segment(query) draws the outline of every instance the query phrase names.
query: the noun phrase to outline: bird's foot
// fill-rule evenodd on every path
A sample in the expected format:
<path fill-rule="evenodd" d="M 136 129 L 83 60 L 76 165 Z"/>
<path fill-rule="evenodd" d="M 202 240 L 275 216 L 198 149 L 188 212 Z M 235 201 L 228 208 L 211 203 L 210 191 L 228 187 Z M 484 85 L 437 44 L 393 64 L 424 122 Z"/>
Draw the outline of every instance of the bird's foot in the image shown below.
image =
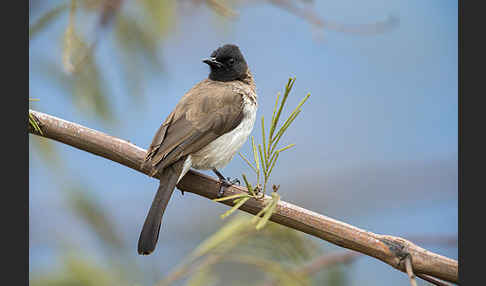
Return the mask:
<path fill-rule="evenodd" d="M 241 184 L 240 180 L 237 178 L 232 179 L 229 177 L 225 178 L 217 169 L 213 168 L 212 171 L 218 176 L 220 184 L 220 189 L 218 192 L 218 198 L 221 198 L 224 194 L 225 189 L 228 187 L 236 184 L 239 185 Z"/>
<path fill-rule="evenodd" d="M 228 177 L 225 179 L 221 179 L 221 177 L 219 181 L 220 183 L 220 189 L 219 189 L 217 197 L 219 198 L 223 197 L 226 188 L 236 184 L 236 185 L 240 185 L 241 181 L 237 178 L 231 179 L 232 178 Z"/>

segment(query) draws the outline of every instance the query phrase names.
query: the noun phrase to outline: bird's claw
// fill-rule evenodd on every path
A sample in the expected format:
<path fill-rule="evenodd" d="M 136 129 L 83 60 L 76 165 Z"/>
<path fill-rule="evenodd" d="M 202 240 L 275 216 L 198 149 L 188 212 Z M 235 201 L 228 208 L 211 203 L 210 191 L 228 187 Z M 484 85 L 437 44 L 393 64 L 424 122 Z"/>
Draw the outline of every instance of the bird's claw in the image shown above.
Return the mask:
<path fill-rule="evenodd" d="M 225 178 L 227 179 L 220 180 L 220 189 L 219 189 L 217 197 L 219 198 L 223 197 L 224 193 L 224 192 L 226 188 L 236 184 L 236 185 L 240 185 L 241 183 L 239 179 L 237 178 L 232 179 L 229 177 Z"/>
<path fill-rule="evenodd" d="M 239 179 L 237 178 L 232 179 L 229 177 L 227 177 L 227 181 L 232 185 L 236 185 L 235 184 L 239 186 L 241 183 Z"/>

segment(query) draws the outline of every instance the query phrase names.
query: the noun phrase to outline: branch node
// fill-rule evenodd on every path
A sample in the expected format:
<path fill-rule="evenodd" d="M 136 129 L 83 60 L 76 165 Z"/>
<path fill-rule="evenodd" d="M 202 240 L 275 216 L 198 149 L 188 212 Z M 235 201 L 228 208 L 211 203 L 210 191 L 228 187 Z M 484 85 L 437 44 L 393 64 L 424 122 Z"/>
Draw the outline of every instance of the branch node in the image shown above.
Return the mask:
<path fill-rule="evenodd" d="M 396 267 L 400 268 L 401 264 L 410 254 L 405 250 L 406 246 L 402 243 L 398 241 L 385 238 L 380 239 L 380 241 L 384 243 L 388 248 L 393 255 L 398 259 Z"/>

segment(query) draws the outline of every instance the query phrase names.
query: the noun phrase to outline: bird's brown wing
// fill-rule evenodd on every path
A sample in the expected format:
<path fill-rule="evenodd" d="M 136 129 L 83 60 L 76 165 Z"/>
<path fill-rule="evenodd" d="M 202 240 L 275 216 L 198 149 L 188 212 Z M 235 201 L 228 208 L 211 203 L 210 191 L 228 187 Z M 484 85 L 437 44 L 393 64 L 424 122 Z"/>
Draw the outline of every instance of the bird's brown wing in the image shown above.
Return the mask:
<path fill-rule="evenodd" d="M 198 151 L 220 136 L 232 130 L 237 127 L 243 118 L 243 99 L 242 94 L 235 92 L 230 84 L 226 83 L 205 80 L 193 87 L 189 92 L 185 94 L 174 110 L 167 118 L 155 135 L 146 155 L 145 161 L 157 170 L 161 170 L 184 156 Z"/>

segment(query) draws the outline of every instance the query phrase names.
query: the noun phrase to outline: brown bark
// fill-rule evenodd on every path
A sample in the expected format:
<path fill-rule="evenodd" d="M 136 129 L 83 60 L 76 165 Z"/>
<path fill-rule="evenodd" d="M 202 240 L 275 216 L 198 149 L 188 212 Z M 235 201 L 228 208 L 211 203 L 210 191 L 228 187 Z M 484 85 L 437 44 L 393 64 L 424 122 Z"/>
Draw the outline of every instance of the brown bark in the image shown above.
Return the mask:
<path fill-rule="evenodd" d="M 425 274 L 451 282 L 458 283 L 458 262 L 454 260 L 426 250 L 403 238 L 373 233 L 353 226 L 300 207 L 281 200 L 270 220 L 275 222 L 320 238 L 332 243 L 376 258 L 405 273 L 405 260 L 407 256 L 411 256 L 412 267 L 415 274 Z M 29 126 L 29 132 L 37 135 L 56 140 L 74 147 L 103 157 L 149 175 L 151 170 L 140 168 L 146 151 L 129 142 L 80 125 L 39 112 L 30 110 L 28 111 L 37 118 L 43 135 L 39 134 Z M 180 190 L 197 194 L 210 199 L 216 198 L 219 188 L 218 180 L 195 171 L 191 170 L 184 177 L 177 186 Z M 263 201 L 250 198 L 240 209 L 250 213 L 255 214 L 263 208 Z M 226 190 L 225 195 L 229 196 L 246 191 L 244 187 L 232 186 Z M 231 200 L 220 202 L 232 206 Z"/>

